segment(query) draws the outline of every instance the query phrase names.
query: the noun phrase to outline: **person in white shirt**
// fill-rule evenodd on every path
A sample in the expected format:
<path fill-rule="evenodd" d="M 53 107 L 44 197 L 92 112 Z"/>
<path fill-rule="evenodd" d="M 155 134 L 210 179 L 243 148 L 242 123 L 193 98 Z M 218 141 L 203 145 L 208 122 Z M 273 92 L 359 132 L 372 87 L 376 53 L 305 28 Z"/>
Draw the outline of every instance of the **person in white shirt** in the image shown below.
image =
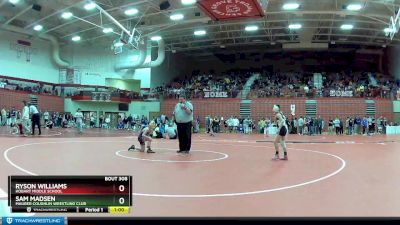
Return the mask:
<path fill-rule="evenodd" d="M 76 125 L 78 132 L 78 134 L 82 134 L 83 132 L 82 133 L 83 123 L 82 125 L 83 119 L 83 113 L 82 113 L 80 108 L 78 108 L 77 111 L 74 116 L 76 119 Z"/>
<path fill-rule="evenodd" d="M 110 129 L 110 124 L 111 120 L 109 115 L 105 120 L 106 129 Z"/>
<path fill-rule="evenodd" d="M 24 136 L 26 136 L 31 133 L 29 121 L 29 107 L 26 101 L 23 101 L 24 106 L 22 112 L 21 120 L 23 128 L 23 132 Z"/>
<path fill-rule="evenodd" d="M 40 117 L 40 116 L 39 112 L 37 108 L 37 107 L 31 104 L 29 107 L 29 111 L 32 116 L 31 120 L 32 122 L 32 135 L 34 135 L 35 131 L 35 126 L 38 126 L 39 131 L 39 135 L 41 135 Z"/>
<path fill-rule="evenodd" d="M 49 117 L 50 115 L 48 111 L 45 111 L 43 115 L 45 124 L 47 124 L 47 122 L 49 119 Z"/>
<path fill-rule="evenodd" d="M 235 133 L 239 132 L 238 131 L 239 124 L 239 120 L 236 116 L 233 120 L 233 128 Z"/>
<path fill-rule="evenodd" d="M 168 126 L 166 123 L 165 128 L 164 138 L 175 139 L 177 139 L 177 128 L 176 124 L 172 121 Z"/>

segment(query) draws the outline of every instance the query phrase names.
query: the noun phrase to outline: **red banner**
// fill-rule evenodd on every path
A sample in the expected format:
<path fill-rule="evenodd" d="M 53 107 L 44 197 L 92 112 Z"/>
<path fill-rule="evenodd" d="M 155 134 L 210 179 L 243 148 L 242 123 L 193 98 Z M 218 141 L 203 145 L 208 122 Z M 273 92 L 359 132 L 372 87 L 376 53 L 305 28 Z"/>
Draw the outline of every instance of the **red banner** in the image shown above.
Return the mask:
<path fill-rule="evenodd" d="M 259 0 L 199 0 L 196 5 L 207 15 L 214 20 L 227 20 L 238 19 L 255 18 L 259 18 L 265 16 Z"/>

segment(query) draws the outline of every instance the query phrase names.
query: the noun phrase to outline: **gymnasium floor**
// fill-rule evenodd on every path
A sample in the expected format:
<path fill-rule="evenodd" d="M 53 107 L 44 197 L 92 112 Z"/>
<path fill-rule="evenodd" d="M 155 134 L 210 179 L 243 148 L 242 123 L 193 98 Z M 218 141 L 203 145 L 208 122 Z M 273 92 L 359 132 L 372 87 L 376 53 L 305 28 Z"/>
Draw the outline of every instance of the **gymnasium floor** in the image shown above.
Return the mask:
<path fill-rule="evenodd" d="M 400 216 L 400 136 L 306 136 L 292 135 L 288 137 L 289 161 L 271 161 L 274 151 L 271 137 L 265 139 L 262 135 L 218 134 L 216 138 L 203 134 L 194 134 L 192 142 L 192 152 L 190 156 L 180 156 L 175 153 L 179 143 L 175 140 L 156 139 L 152 148 L 158 153 L 152 154 L 125 151 L 132 144 L 137 144 L 136 136 L 126 131 L 108 131 L 96 129 L 86 130 L 84 135 L 79 137 L 74 129 L 44 130 L 41 137 L 20 137 L 10 136 L 5 129 L 0 129 L 0 202 L 6 202 L 7 175 L 133 175 L 134 205 L 129 216 L 145 217 L 149 216 L 208 217 L 246 217 L 329 216 L 356 216 Z M 1 205 L 0 214 L 5 212 L 5 204 Z"/>

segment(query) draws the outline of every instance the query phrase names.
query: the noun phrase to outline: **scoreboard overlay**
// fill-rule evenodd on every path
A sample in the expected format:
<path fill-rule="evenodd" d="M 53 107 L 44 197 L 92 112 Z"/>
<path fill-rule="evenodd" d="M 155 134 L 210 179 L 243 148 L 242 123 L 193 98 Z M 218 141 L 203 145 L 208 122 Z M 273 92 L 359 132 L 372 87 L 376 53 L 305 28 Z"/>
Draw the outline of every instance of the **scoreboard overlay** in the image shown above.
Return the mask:
<path fill-rule="evenodd" d="M 12 212 L 53 213 L 129 213 L 129 209 L 132 204 L 132 176 L 116 176 L 113 175 L 109 176 L 8 176 L 8 205 Z"/>

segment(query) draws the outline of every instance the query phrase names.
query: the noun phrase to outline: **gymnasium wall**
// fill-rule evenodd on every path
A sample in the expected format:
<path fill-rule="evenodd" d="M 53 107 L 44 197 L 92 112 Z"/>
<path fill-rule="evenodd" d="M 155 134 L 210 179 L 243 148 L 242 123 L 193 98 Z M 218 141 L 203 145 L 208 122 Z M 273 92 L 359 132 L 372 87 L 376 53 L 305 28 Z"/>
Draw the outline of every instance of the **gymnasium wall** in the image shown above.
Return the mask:
<path fill-rule="evenodd" d="M 274 114 L 272 110 L 274 104 L 278 104 L 280 105 L 283 112 L 288 116 L 290 115 L 291 109 L 290 111 L 290 107 L 293 103 L 295 106 L 295 113 L 297 117 L 301 115 L 305 115 L 305 105 L 306 99 L 304 98 L 293 98 L 289 99 L 279 98 L 270 98 L 266 99 L 256 99 L 252 100 L 251 110 L 252 112 L 252 117 L 255 119 L 265 118 L 267 116 L 271 118 L 275 115 Z"/>
<path fill-rule="evenodd" d="M 18 34 L 2 30 L 0 30 L 0 74 L 6 76 L 22 78 L 53 83 L 59 83 L 59 68 L 52 62 L 52 47 L 49 41 L 43 40 L 37 37 Z M 126 50 L 121 54 L 115 55 L 109 46 L 102 46 L 95 44 L 91 44 L 87 42 L 77 43 L 68 42 L 68 43 L 60 44 L 61 48 L 60 52 L 61 58 L 69 63 L 71 67 L 79 69 L 81 73 L 81 84 L 86 85 L 98 85 L 105 86 L 106 83 L 105 78 L 130 79 L 141 80 L 141 88 L 150 88 L 151 78 L 151 68 L 146 68 L 131 70 L 124 70 L 117 72 L 114 69 L 115 63 L 129 60 L 132 61 L 137 60 L 138 51 Z M 32 53 L 30 61 L 28 62 L 25 52 L 22 52 L 19 57 L 14 47 L 18 40 L 30 41 L 31 45 Z M 149 56 L 146 60 L 151 60 Z"/>
<path fill-rule="evenodd" d="M 140 80 L 126 79 L 124 80 L 122 79 L 106 78 L 105 86 L 110 87 L 118 88 L 118 89 L 131 91 L 140 92 Z"/>
<path fill-rule="evenodd" d="M 10 90 L 0 89 L 0 108 L 9 108 L 14 107 L 21 110 L 23 106 L 22 101 L 25 100 L 29 101 L 31 95 L 25 92 L 17 91 Z M 38 104 L 39 110 L 43 111 L 52 111 L 63 112 L 64 110 L 64 101 L 61 97 L 37 94 L 36 95 L 38 98 Z"/>
<path fill-rule="evenodd" d="M 158 67 L 152 68 L 151 73 L 151 88 L 153 88 L 167 84 L 174 80 L 174 78 L 183 77 L 186 75 L 190 75 L 192 71 L 188 72 L 188 68 L 193 66 L 193 60 L 189 58 L 182 54 L 175 54 L 170 52 L 166 52 L 166 57 L 164 62 Z"/>
<path fill-rule="evenodd" d="M 106 78 L 141 80 L 141 88 L 149 88 L 150 86 L 151 68 L 145 68 L 133 70 L 127 70 L 115 71 L 114 68 L 117 62 L 134 61 L 138 59 L 138 51 L 124 49 L 123 53 L 115 55 L 109 46 L 104 46 L 86 43 L 72 43 L 64 47 L 62 52 L 66 54 L 67 61 L 70 62 L 73 67 L 78 68 L 82 74 L 81 84 L 99 85 L 104 86 L 106 85 Z M 150 61 L 150 58 L 146 59 Z"/>
<path fill-rule="evenodd" d="M 50 57 L 51 51 L 51 47 L 50 42 L 34 37 L 30 37 L 9 32 L 0 29 L 0 74 L 5 76 L 16 77 L 40 81 L 44 81 L 54 83 L 59 83 L 59 71 L 57 66 L 52 61 Z M 28 63 L 26 53 L 22 52 L 18 58 L 17 51 L 14 50 L 18 39 L 31 42 L 31 48 L 33 52 Z"/>

